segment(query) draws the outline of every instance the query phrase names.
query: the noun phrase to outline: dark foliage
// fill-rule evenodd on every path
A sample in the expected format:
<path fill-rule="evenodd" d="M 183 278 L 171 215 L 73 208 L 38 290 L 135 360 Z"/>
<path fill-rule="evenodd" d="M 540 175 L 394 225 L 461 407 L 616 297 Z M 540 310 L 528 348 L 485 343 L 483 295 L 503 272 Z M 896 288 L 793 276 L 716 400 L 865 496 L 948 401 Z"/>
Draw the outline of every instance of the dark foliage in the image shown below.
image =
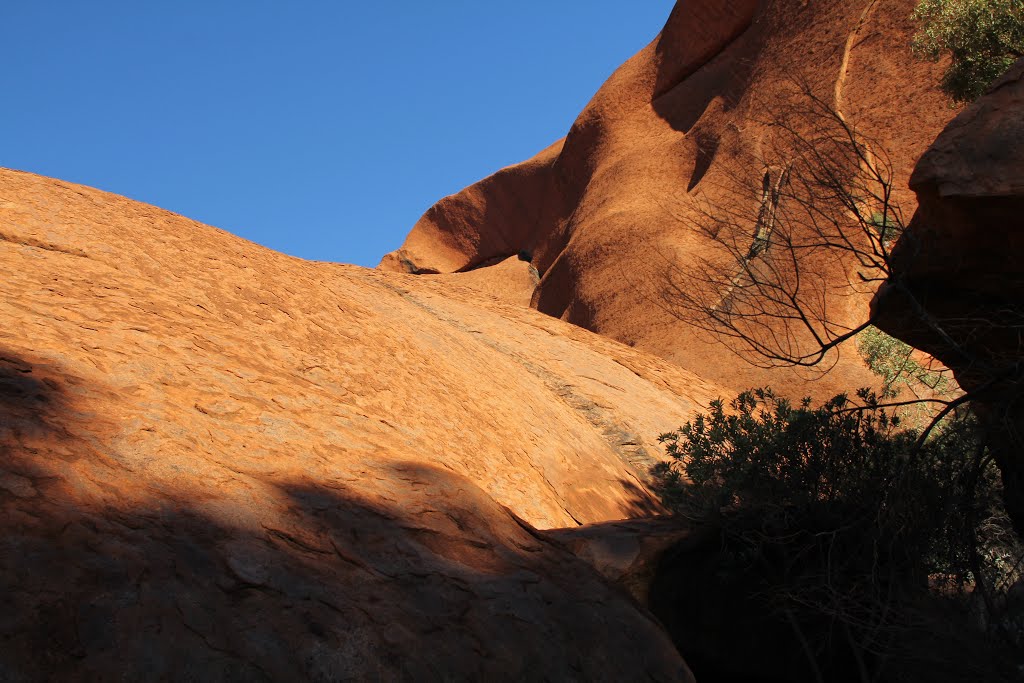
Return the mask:
<path fill-rule="evenodd" d="M 1016 641 L 1005 613 L 992 598 L 1004 594 L 1018 573 L 1012 561 L 1017 542 L 1001 509 L 998 474 L 978 440 L 974 421 L 966 414 L 947 419 L 924 440 L 864 389 L 855 401 L 841 395 L 816 408 L 806 398 L 798 407 L 764 389 L 745 392 L 726 406 L 721 400 L 678 431 L 661 436 L 675 462 L 655 468 L 665 502 L 682 514 L 698 517 L 721 528 L 721 545 L 716 551 L 712 580 L 722 592 L 746 595 L 788 631 L 795 655 L 802 656 L 805 675 L 821 680 L 915 680 L 926 675 L 941 681 L 982 675 L 996 681 L 1011 666 L 986 645 L 984 658 L 963 650 L 968 642 Z M 942 633 L 956 641 L 948 647 L 937 647 Z"/>

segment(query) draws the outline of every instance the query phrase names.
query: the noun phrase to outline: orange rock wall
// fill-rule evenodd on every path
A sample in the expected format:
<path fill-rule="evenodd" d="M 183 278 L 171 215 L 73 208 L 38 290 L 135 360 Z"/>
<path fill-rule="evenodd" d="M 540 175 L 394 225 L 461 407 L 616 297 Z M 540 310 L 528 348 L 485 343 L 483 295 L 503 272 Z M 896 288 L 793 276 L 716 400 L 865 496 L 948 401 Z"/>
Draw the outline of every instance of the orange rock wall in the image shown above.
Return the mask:
<path fill-rule="evenodd" d="M 732 389 L 768 384 L 798 392 L 824 393 L 872 383 L 856 356 L 841 359 L 833 375 L 820 379 L 816 373 L 752 368 L 666 310 L 659 298 L 664 271 L 671 264 L 682 267 L 708 247 L 698 229 L 700 201 L 715 200 L 717 189 L 732 183 L 737 161 L 757 155 L 765 133 L 760 123 L 784 102 L 791 79 L 803 80 L 888 151 L 895 162 L 895 186 L 906 216 L 912 214 L 915 199 L 905 186 L 915 160 L 954 113 L 937 88 L 941 66 L 919 62 L 910 54 L 912 0 L 714 2 L 696 0 L 678 2 L 660 36 L 620 68 L 596 94 L 564 139 L 524 164 L 508 168 L 434 205 L 414 227 L 402 247 L 382 260 L 381 269 L 447 273 L 465 271 L 521 250 L 531 253 L 542 277 L 531 300 L 536 309 L 651 352 Z M 837 298 L 830 307 L 841 322 L 857 322 L 867 315 L 867 300 Z M 758 182 L 764 168 L 750 168 L 751 182 Z"/>

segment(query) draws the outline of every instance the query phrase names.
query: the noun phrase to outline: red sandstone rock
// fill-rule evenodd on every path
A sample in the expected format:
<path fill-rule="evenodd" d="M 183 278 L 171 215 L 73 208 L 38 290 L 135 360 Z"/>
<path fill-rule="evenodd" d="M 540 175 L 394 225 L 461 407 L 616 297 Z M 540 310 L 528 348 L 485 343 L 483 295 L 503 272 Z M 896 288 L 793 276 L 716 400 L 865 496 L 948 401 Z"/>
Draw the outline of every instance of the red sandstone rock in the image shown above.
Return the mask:
<path fill-rule="evenodd" d="M 525 679 L 580 680 L 689 680 L 689 672 L 653 619 L 589 565 L 534 530 L 640 516 L 662 509 L 642 482 L 644 470 L 660 452 L 656 439 L 722 390 L 656 358 L 530 310 L 449 283 L 290 258 L 162 210 L 81 186 L 0 170 L 0 507 L 0 678 L 7 680 L 341 680 Z"/>
<path fill-rule="evenodd" d="M 708 245 L 694 225 L 700 201 L 721 199 L 718 188 L 730 185 L 737 161 L 756 154 L 766 134 L 760 123 L 777 107 L 787 106 L 786 79 L 801 77 L 886 149 L 897 163 L 895 185 L 906 216 L 913 212 L 914 196 L 904 189 L 913 163 L 953 114 L 938 88 L 941 66 L 919 62 L 909 53 L 913 0 L 788 0 L 721 2 L 693 0 L 678 2 L 660 37 L 616 71 L 582 112 L 565 139 L 529 161 L 504 170 L 434 205 L 418 222 L 401 248 L 381 261 L 381 269 L 423 273 L 467 271 L 522 250 L 530 252 L 543 278 L 532 297 L 535 309 L 652 352 L 733 390 L 769 384 L 796 393 L 827 394 L 874 382 L 854 353 L 843 357 L 832 376 L 810 386 L 806 382 L 814 373 L 754 369 L 664 310 L 656 301 L 667 259 L 684 267 Z M 839 322 L 860 322 L 867 314 L 867 298 L 836 297 L 829 305 Z M 758 183 L 764 168 L 750 168 L 750 182 Z M 504 273 L 483 267 L 487 277 L 502 280 Z"/>
<path fill-rule="evenodd" d="M 687 544 L 697 544 L 714 531 L 710 527 L 702 528 L 683 517 L 661 517 L 600 523 L 571 528 L 546 531 L 546 536 L 562 544 L 574 554 L 595 568 L 604 577 L 627 590 L 642 604 L 650 604 L 650 589 L 655 580 L 663 553 L 685 539 Z"/>
<path fill-rule="evenodd" d="M 430 279 L 468 288 L 499 300 L 509 302 L 528 307 L 535 289 L 539 281 L 539 275 L 531 263 L 518 256 L 511 256 L 492 265 L 460 273 L 440 274 Z"/>

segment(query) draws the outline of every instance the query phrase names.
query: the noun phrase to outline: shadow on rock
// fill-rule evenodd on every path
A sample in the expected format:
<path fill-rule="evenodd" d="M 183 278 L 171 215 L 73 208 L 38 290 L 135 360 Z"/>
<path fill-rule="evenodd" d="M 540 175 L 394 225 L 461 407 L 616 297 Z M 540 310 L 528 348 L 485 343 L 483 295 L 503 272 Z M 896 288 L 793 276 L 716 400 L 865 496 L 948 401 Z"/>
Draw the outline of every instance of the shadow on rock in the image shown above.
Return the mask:
<path fill-rule="evenodd" d="M 190 488 L 187 478 L 174 486 L 132 471 L 91 432 L 73 378 L 61 377 L 52 365 L 34 364 L 5 355 L 0 372 L 0 408 L 3 412 L 0 505 L 0 680 L 414 680 L 461 679 L 506 680 L 693 680 L 672 645 L 653 618 L 581 560 L 508 512 L 466 479 L 423 463 L 372 463 L 349 479 L 309 477 L 268 481 L 238 472 L 239 483 L 224 483 L 221 497 Z"/>

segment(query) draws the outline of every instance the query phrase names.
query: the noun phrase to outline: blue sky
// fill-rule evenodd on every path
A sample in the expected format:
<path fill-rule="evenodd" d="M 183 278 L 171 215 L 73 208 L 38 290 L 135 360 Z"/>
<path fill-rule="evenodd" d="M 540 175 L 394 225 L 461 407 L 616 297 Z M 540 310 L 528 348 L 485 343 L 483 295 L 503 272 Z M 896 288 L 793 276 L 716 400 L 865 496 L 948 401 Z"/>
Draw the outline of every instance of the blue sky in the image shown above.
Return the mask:
<path fill-rule="evenodd" d="M 523 160 L 564 135 L 577 114 L 612 71 L 656 36 L 672 8 L 673 0 L 522 0 L 512 3 L 454 1 L 357 3 L 344 0 L 200 0 L 153 1 L 7 0 L 0 11 L 2 106 L 0 110 L 0 164 L 97 187 L 166 208 L 298 257 L 375 266 L 383 254 L 398 247 L 415 221 L 433 202 L 509 164 Z"/>

